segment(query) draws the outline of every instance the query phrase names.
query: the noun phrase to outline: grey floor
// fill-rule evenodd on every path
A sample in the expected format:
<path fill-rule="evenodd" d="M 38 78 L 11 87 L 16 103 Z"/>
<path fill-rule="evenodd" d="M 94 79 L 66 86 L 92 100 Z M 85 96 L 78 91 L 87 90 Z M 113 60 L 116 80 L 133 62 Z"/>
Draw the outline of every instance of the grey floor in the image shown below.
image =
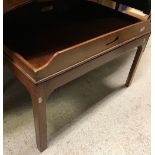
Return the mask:
<path fill-rule="evenodd" d="M 133 59 L 134 53 L 124 55 L 114 61 L 112 61 L 89 73 L 79 78 L 56 90 L 50 97 L 47 105 L 48 127 L 48 149 L 41 154 L 46 155 L 150 155 L 150 76 L 150 40 L 141 60 L 132 85 L 128 88 L 123 87 L 130 67 Z M 4 155 L 36 155 L 40 154 L 36 147 L 31 101 L 28 93 L 24 88 L 9 71 L 7 67 L 4 67 L 4 138 Z"/>

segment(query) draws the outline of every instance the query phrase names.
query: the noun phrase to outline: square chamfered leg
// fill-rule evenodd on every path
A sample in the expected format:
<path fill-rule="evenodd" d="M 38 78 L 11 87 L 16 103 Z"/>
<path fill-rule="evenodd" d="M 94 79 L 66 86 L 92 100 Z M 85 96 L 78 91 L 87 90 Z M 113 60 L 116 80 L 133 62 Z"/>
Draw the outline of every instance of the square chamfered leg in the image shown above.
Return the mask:
<path fill-rule="evenodd" d="M 146 42 L 144 38 L 145 43 L 144 41 L 144 45 L 142 46 L 138 46 L 134 59 L 132 63 L 132 65 L 129 72 L 125 85 L 127 87 L 129 87 L 130 86 L 132 82 L 137 69 L 139 63 L 143 53 L 146 47 L 146 46 L 148 39 Z"/>
<path fill-rule="evenodd" d="M 32 100 L 33 110 L 34 120 L 35 128 L 36 140 L 37 146 L 40 152 L 44 151 L 47 147 L 47 126 L 46 109 L 46 102 L 48 98 L 47 91 L 45 91 L 45 83 L 36 84 L 31 81 L 20 69 L 20 68 L 15 65 L 14 65 L 8 61 L 7 61 L 7 65 L 8 64 L 10 68 L 21 83 L 25 86 L 28 91 L 30 95 Z M 5 57 L 6 59 L 7 60 L 7 57 Z"/>
<path fill-rule="evenodd" d="M 138 48 L 135 55 L 133 62 L 128 75 L 125 86 L 129 87 L 131 84 L 136 71 L 138 65 L 141 58 L 143 51 L 142 53 L 142 49 L 143 48 L 139 47 Z"/>
<path fill-rule="evenodd" d="M 32 92 L 31 93 L 32 102 L 33 108 L 34 122 L 35 128 L 36 140 L 37 146 L 40 152 L 44 151 L 47 147 L 47 126 L 46 109 L 46 101 L 47 99 L 43 92 L 45 90 L 41 87 L 39 86 L 36 86 L 35 90 Z"/>

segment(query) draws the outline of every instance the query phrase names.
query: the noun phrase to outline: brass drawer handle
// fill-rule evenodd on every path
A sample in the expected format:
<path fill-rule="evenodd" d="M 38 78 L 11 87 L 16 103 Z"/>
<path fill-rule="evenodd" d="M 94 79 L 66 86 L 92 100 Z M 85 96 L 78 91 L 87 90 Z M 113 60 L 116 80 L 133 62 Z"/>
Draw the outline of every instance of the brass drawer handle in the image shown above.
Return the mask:
<path fill-rule="evenodd" d="M 113 39 L 112 39 L 107 43 L 104 45 L 109 45 L 115 42 L 119 39 L 119 36 L 117 36 Z"/>

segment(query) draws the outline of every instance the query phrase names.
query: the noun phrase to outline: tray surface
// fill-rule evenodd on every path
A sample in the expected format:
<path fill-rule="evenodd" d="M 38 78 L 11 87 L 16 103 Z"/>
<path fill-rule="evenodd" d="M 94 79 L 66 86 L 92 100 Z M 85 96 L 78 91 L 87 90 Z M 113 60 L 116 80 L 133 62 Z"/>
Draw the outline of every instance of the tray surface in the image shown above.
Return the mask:
<path fill-rule="evenodd" d="M 118 29 L 138 22 L 138 19 L 125 15 L 121 13 L 100 5 L 96 3 L 90 2 L 85 2 L 78 6 L 70 9 L 62 13 L 54 11 L 45 12 L 41 12 L 36 5 L 32 3 L 27 5 L 12 12 L 6 14 L 4 20 L 4 44 L 10 49 L 19 53 L 33 66 L 37 68 L 45 64 L 53 55 L 56 52 L 77 44 L 98 36 Z"/>

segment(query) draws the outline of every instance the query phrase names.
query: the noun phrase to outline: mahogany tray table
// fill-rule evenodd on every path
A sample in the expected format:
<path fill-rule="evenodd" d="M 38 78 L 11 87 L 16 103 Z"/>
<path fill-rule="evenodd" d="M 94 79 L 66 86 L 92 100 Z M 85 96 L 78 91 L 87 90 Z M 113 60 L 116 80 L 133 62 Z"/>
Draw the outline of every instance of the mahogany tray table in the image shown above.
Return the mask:
<path fill-rule="evenodd" d="M 141 56 L 145 48 L 150 35 L 150 19 L 139 19 L 110 8 L 104 6 L 94 2 L 83 0 L 76 1 L 64 0 L 43 1 L 21 0 L 5 0 L 4 15 L 4 58 L 15 75 L 27 89 L 31 96 L 32 100 L 37 146 L 41 152 L 47 148 L 47 137 L 46 102 L 49 96 L 55 89 L 88 72 L 117 57 L 129 51 L 129 49 L 137 47 L 137 50 L 125 85 L 129 87 Z M 125 4 L 143 11 L 149 15 L 150 9 L 150 0 L 137 0 L 136 2 L 131 0 L 116 0 L 116 2 Z"/>

